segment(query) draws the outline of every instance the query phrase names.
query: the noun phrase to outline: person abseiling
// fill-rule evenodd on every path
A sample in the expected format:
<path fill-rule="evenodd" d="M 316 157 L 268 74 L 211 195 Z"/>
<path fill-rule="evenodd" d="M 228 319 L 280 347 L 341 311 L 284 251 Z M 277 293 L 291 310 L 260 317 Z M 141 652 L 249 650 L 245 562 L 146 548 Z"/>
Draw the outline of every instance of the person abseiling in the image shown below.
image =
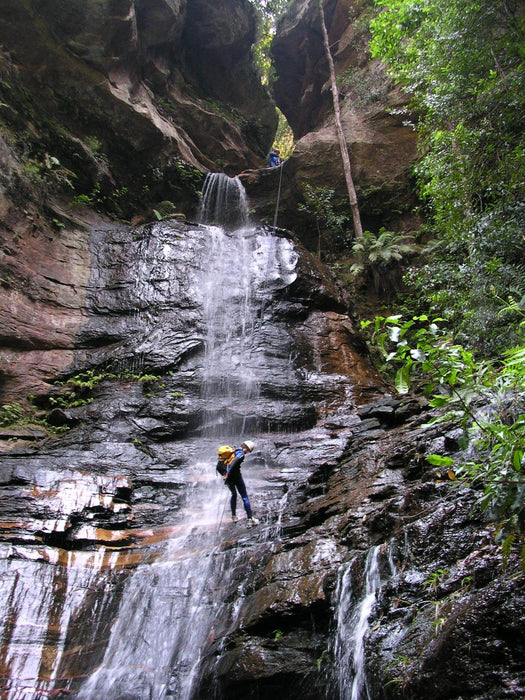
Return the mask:
<path fill-rule="evenodd" d="M 236 522 L 238 519 L 236 515 L 237 497 L 237 491 L 242 498 L 247 517 L 248 526 L 258 524 L 259 521 L 253 517 L 251 506 L 244 481 L 241 472 L 241 466 L 247 453 L 251 453 L 254 449 L 255 445 L 252 441 L 246 440 L 241 444 L 240 448 L 231 448 L 224 446 L 219 448 L 219 459 L 215 468 L 223 478 L 225 484 L 229 489 L 231 493 L 230 503 L 232 518 L 232 522 Z M 226 450 L 231 450 L 229 456 Z"/>
<path fill-rule="evenodd" d="M 273 167 L 278 166 L 282 163 L 282 161 L 280 157 L 280 152 L 279 148 L 275 147 L 269 152 L 268 163 L 269 167 Z"/>

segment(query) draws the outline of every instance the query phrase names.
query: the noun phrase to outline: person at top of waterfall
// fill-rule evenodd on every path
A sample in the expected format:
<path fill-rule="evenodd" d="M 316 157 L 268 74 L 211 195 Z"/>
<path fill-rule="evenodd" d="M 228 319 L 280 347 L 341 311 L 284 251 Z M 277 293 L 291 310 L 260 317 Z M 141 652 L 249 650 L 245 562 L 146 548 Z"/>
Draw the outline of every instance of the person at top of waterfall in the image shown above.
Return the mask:
<path fill-rule="evenodd" d="M 247 491 L 241 472 L 241 466 L 247 453 L 251 453 L 254 449 L 255 445 L 252 441 L 246 440 L 241 444 L 240 448 L 235 448 L 233 453 L 226 463 L 219 460 L 216 467 L 217 471 L 222 475 L 225 484 L 231 492 L 230 505 L 232 517 L 232 523 L 238 520 L 236 513 L 237 499 L 237 491 L 242 499 L 246 513 L 248 525 L 253 525 L 258 524 L 259 520 L 253 517 L 251 506 Z"/>
<path fill-rule="evenodd" d="M 272 148 L 269 154 L 268 163 L 269 167 L 274 167 L 279 165 L 283 162 L 281 158 L 280 157 L 280 152 L 279 148 L 275 147 L 273 148 Z"/>

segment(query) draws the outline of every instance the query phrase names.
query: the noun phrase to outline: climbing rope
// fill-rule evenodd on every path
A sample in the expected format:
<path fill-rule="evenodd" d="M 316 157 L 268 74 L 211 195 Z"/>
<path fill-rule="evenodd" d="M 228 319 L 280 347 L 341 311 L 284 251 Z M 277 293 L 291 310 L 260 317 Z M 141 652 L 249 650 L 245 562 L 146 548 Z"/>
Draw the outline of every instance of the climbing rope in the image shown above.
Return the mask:
<path fill-rule="evenodd" d="M 282 174 L 284 167 L 284 162 L 280 164 L 280 171 L 278 189 L 276 205 L 273 223 L 273 231 L 275 232 L 276 229 L 278 212 L 280 202 L 281 188 L 282 178 Z"/>
<path fill-rule="evenodd" d="M 228 503 L 228 498 L 226 498 L 223 505 L 221 514 L 217 530 L 214 548 L 216 547 L 220 532 L 220 531 Z"/>

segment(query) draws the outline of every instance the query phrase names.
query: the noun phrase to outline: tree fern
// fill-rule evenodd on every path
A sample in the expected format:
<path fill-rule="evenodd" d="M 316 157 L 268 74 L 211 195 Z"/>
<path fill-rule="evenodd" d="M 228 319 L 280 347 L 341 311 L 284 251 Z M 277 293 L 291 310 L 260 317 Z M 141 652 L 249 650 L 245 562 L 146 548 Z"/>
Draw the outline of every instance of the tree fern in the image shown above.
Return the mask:
<path fill-rule="evenodd" d="M 352 253 L 355 259 L 350 268 L 350 272 L 354 278 L 362 277 L 365 283 L 372 282 L 375 292 L 389 295 L 396 290 L 401 273 L 401 262 L 409 255 L 417 250 L 417 246 L 413 243 L 413 237 L 405 233 L 388 231 L 382 226 L 377 234 L 366 230 L 361 237 L 352 244 Z"/>

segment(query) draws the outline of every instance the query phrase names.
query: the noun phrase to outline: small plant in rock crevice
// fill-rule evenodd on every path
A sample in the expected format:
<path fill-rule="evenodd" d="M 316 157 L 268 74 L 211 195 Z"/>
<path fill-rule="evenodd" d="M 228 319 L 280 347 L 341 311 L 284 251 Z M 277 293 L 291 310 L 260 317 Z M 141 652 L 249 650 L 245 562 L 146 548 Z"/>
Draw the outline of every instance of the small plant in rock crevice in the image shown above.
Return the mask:
<path fill-rule="evenodd" d="M 60 393 L 40 399 L 40 402 L 52 408 L 56 407 L 64 409 L 78 408 L 92 403 L 94 399 L 93 393 L 104 381 L 125 381 L 138 382 L 143 389 L 145 396 L 151 397 L 155 391 L 164 388 L 161 375 L 145 372 L 147 371 L 134 372 L 129 369 L 119 371 L 112 369 L 110 364 L 104 368 L 93 368 L 76 374 L 64 380 L 57 380 L 54 385 L 60 388 Z"/>
<path fill-rule="evenodd" d="M 45 418 L 38 414 L 33 406 L 24 406 L 18 402 L 14 402 L 10 404 L 3 404 L 0 408 L 0 428 L 8 428 L 12 429 L 23 428 L 39 428 L 52 435 L 58 434 L 69 430 L 68 426 L 58 426 L 50 425 Z M 30 400 L 34 397 L 29 396 Z"/>
<path fill-rule="evenodd" d="M 5 427 L 19 424 L 25 416 L 25 410 L 19 402 L 14 402 L 10 404 L 5 404 L 0 407 L 0 427 Z"/>
<path fill-rule="evenodd" d="M 149 374 L 144 374 L 138 377 L 138 382 L 142 385 L 144 392 L 145 396 L 151 397 L 155 391 L 163 388 L 166 386 L 161 382 L 161 378 L 159 375 Z"/>
<path fill-rule="evenodd" d="M 445 569 L 440 568 L 430 574 L 427 579 L 423 583 L 423 585 L 432 589 L 432 590 L 436 590 L 441 582 L 442 582 L 449 572 Z"/>

